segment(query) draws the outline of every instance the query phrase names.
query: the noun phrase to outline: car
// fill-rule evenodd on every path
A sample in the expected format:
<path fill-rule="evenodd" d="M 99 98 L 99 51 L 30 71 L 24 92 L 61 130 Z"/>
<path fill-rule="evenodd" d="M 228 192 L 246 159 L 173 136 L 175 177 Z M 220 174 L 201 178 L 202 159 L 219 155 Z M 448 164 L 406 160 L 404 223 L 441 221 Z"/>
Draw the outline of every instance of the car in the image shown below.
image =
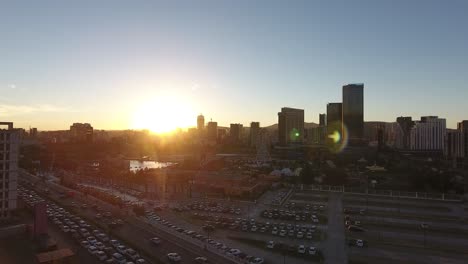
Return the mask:
<path fill-rule="evenodd" d="M 90 245 L 91 244 L 87 241 L 81 241 L 80 245 L 85 248 L 88 248 Z"/>
<path fill-rule="evenodd" d="M 168 253 L 167 256 L 169 260 L 169 261 L 174 262 L 180 262 L 182 260 L 181 256 L 177 253 Z"/>
<path fill-rule="evenodd" d="M 315 247 L 311 246 L 308 248 L 308 254 L 311 255 L 316 255 L 317 251 Z"/>
<path fill-rule="evenodd" d="M 298 248 L 297 252 L 300 254 L 305 254 L 305 252 L 306 250 L 304 245 L 299 245 Z"/>
<path fill-rule="evenodd" d="M 258 231 L 257 230 L 257 227 L 255 225 L 251 227 L 251 231 L 254 232 Z"/>
<path fill-rule="evenodd" d="M 120 245 L 120 242 L 116 240 L 110 240 L 111 247 L 112 245 L 115 249 L 116 248 Z"/>
<path fill-rule="evenodd" d="M 304 237 L 304 233 L 302 232 L 298 232 L 296 236 L 297 236 L 298 239 L 300 239 Z"/>
<path fill-rule="evenodd" d="M 100 241 L 104 242 L 108 242 L 109 240 L 108 236 L 106 234 L 102 233 L 98 234 L 96 236 Z"/>
<path fill-rule="evenodd" d="M 238 249 L 231 249 L 227 251 L 226 254 L 230 256 L 236 256 L 240 254 L 242 252 Z"/>
<path fill-rule="evenodd" d="M 259 257 L 255 257 L 257 258 L 253 258 L 247 263 L 252 264 L 262 264 L 264 263 L 264 259 Z"/>
<path fill-rule="evenodd" d="M 117 246 L 116 250 L 120 253 L 123 254 L 125 254 L 126 247 L 124 245 L 121 245 Z"/>
<path fill-rule="evenodd" d="M 159 245 L 161 243 L 161 239 L 157 237 L 154 237 L 150 239 L 151 243 L 155 245 Z"/>
<path fill-rule="evenodd" d="M 287 231 L 283 229 L 284 230 L 281 230 L 279 235 L 282 237 L 285 237 L 287 233 Z"/>
<path fill-rule="evenodd" d="M 275 242 L 273 241 L 268 241 L 267 244 L 267 248 L 272 249 L 275 247 Z"/>
<path fill-rule="evenodd" d="M 362 232 L 366 231 L 362 228 L 354 225 L 350 225 L 349 227 L 348 225 L 348 230 L 352 232 Z"/>
<path fill-rule="evenodd" d="M 359 239 L 357 240 L 356 241 L 356 246 L 359 247 L 364 247 L 364 241 L 360 239 Z"/>
<path fill-rule="evenodd" d="M 94 245 L 98 242 L 97 241 L 94 236 L 89 236 L 89 238 L 88 236 L 86 240 L 92 245 Z"/>
<path fill-rule="evenodd" d="M 102 215 L 98 213 L 98 214 L 95 215 L 95 218 L 99 219 L 102 218 Z"/>
<path fill-rule="evenodd" d="M 94 246 L 100 250 L 102 250 L 100 251 L 104 250 L 105 246 L 102 242 L 96 242 Z"/>
<path fill-rule="evenodd" d="M 96 255 L 97 258 L 101 261 L 105 261 L 107 258 L 107 256 L 104 251 L 97 251 L 95 255 Z"/>
<path fill-rule="evenodd" d="M 92 253 L 90 254 L 94 255 L 99 251 L 97 247 L 90 245 L 92 246 L 90 246 L 87 248 L 89 253 Z"/>
<path fill-rule="evenodd" d="M 273 228 L 272 233 L 271 231 L 272 235 L 278 235 L 278 230 L 275 226 L 275 228 Z"/>
<path fill-rule="evenodd" d="M 113 259 L 115 263 L 122 264 L 126 264 L 127 262 L 125 258 L 122 254 L 118 253 L 114 253 L 113 255 L 112 253 L 112 259 Z"/>
<path fill-rule="evenodd" d="M 138 259 L 137 259 L 135 263 L 138 264 L 146 264 L 147 263 L 144 259 L 140 258 Z"/>
<path fill-rule="evenodd" d="M 195 263 L 199 263 L 203 264 L 208 263 L 208 259 L 204 257 L 196 257 L 194 260 Z"/>
<path fill-rule="evenodd" d="M 127 248 L 125 251 L 125 255 L 131 259 L 134 260 L 138 259 L 140 257 L 138 253 L 136 251 L 131 248 Z"/>

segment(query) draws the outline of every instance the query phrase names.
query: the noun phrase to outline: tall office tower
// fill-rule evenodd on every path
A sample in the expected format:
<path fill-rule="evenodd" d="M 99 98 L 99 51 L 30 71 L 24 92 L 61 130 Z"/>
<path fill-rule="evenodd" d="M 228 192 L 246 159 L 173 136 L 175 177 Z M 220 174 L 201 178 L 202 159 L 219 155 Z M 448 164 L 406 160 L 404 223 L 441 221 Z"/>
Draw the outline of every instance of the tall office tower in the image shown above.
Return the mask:
<path fill-rule="evenodd" d="M 327 106 L 327 141 L 332 142 L 332 139 L 336 139 L 334 143 L 337 143 L 341 141 L 342 133 L 342 103 L 328 103 Z M 339 138 L 338 138 L 334 135 L 339 135 Z"/>
<path fill-rule="evenodd" d="M 240 143 L 243 127 L 243 125 L 241 124 L 235 123 L 237 124 L 230 124 L 230 130 L 229 134 L 231 143 L 236 143 L 234 144 Z"/>
<path fill-rule="evenodd" d="M 20 140 L 19 129 L 13 129 L 13 122 L 0 122 L 0 195 L 0 220 L 9 217 L 12 210 L 16 209 L 17 199 L 17 186 L 18 164 L 19 144 Z"/>
<path fill-rule="evenodd" d="M 405 149 L 409 149 L 410 147 L 410 133 L 415 123 L 412 119 L 412 117 L 398 117 L 396 120 L 400 128 L 400 139 L 401 145 L 397 148 Z"/>
<path fill-rule="evenodd" d="M 464 157 L 468 158 L 468 120 L 464 120 L 458 123 L 458 130 L 462 133 L 463 139 L 463 153 L 464 151 L 463 157 Z"/>
<path fill-rule="evenodd" d="M 260 131 L 260 123 L 258 122 L 251 122 L 250 127 L 249 145 L 251 147 L 256 147 L 257 141 L 257 137 Z"/>
<path fill-rule="evenodd" d="M 361 142 L 363 138 L 364 124 L 364 84 L 349 84 L 343 86 L 342 91 L 342 110 L 343 132 L 347 133 L 346 138 L 347 136 L 349 144 L 357 143 Z"/>
<path fill-rule="evenodd" d="M 264 129 L 260 129 L 256 138 L 256 158 L 257 162 L 263 162 L 270 161 L 271 159 L 269 151 L 270 145 L 270 138 L 267 129 L 263 128 Z"/>
<path fill-rule="evenodd" d="M 304 109 L 297 109 L 293 108 L 283 107 L 278 114 L 278 139 L 280 145 L 287 145 L 293 143 L 302 143 L 304 139 Z"/>
<path fill-rule="evenodd" d="M 204 116 L 202 115 L 198 115 L 197 118 L 197 128 L 200 132 L 201 131 L 204 129 L 205 121 Z"/>
<path fill-rule="evenodd" d="M 93 127 L 88 123 L 74 123 L 70 128 L 70 136 L 72 141 L 77 142 L 92 142 L 93 140 Z"/>
<path fill-rule="evenodd" d="M 322 127 L 326 126 L 327 124 L 326 120 L 327 116 L 326 114 L 319 114 L 319 126 Z"/>
<path fill-rule="evenodd" d="M 444 156 L 451 158 L 462 158 L 466 157 L 465 154 L 465 143 L 466 139 L 463 132 L 459 129 L 456 130 L 452 129 L 451 130 L 447 129 L 445 139 Z"/>
<path fill-rule="evenodd" d="M 215 142 L 217 141 L 218 131 L 217 122 L 215 122 L 210 121 L 207 125 L 207 139 L 211 141 Z"/>
<path fill-rule="evenodd" d="M 444 151 L 446 128 L 446 120 L 435 116 L 427 116 L 425 117 L 421 117 L 421 121 L 416 121 L 410 133 L 410 150 L 429 151 Z"/>

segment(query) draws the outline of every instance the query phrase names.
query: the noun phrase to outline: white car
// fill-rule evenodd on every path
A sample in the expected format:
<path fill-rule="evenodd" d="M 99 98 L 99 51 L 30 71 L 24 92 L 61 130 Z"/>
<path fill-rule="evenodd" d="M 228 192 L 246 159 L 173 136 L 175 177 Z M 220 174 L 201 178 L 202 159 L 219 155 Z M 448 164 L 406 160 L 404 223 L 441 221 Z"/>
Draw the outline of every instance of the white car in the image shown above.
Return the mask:
<path fill-rule="evenodd" d="M 262 264 L 264 263 L 264 259 L 262 258 L 257 257 L 249 261 L 249 264 Z"/>
<path fill-rule="evenodd" d="M 86 238 L 88 239 L 87 240 L 91 245 L 95 245 L 97 242 L 98 241 L 94 238 L 96 237 L 90 236 Z"/>
<path fill-rule="evenodd" d="M 126 264 L 127 262 L 125 258 L 126 257 L 124 257 L 119 253 L 114 253 L 112 256 L 112 258 L 115 263 L 122 264 Z"/>
<path fill-rule="evenodd" d="M 226 254 L 232 256 L 236 256 L 240 254 L 242 252 L 238 249 L 230 249 L 230 250 L 226 252 Z"/>
<path fill-rule="evenodd" d="M 95 245 L 95 247 L 102 251 L 103 249 L 104 251 L 105 245 L 101 242 L 97 242 Z"/>
<path fill-rule="evenodd" d="M 153 244 L 158 245 L 162 242 L 161 241 L 158 237 L 154 237 L 149 240 L 153 243 Z"/>
<path fill-rule="evenodd" d="M 317 253 L 316 248 L 311 246 L 310 248 L 309 246 L 308 253 L 310 255 L 315 255 Z"/>
<path fill-rule="evenodd" d="M 97 253 L 95 254 L 97 258 L 101 261 L 105 261 L 107 258 L 107 254 L 106 256 L 105 252 L 101 251 L 97 251 Z"/>
<path fill-rule="evenodd" d="M 182 258 L 181 257 L 178 253 L 168 253 L 167 256 L 170 261 L 175 262 L 180 262 Z"/>
<path fill-rule="evenodd" d="M 272 249 L 274 248 L 275 244 L 275 242 L 273 241 L 268 241 L 267 246 L 267 248 Z"/>
<path fill-rule="evenodd" d="M 298 249 L 298 253 L 301 254 L 305 254 L 306 250 L 304 245 L 299 245 Z"/>
<path fill-rule="evenodd" d="M 87 241 L 81 241 L 80 245 L 85 248 L 88 248 L 90 245 L 91 244 Z"/>
<path fill-rule="evenodd" d="M 127 248 L 125 251 L 125 255 L 129 257 L 130 259 L 135 260 L 139 258 L 140 257 L 138 253 L 134 250 L 131 248 Z"/>
<path fill-rule="evenodd" d="M 312 238 L 312 233 L 308 232 L 306 235 L 307 240 L 308 239 L 312 239 L 313 237 Z"/>
<path fill-rule="evenodd" d="M 303 232 L 298 232 L 297 234 L 297 238 L 300 239 L 304 237 L 304 236 Z"/>
<path fill-rule="evenodd" d="M 89 246 L 88 248 L 88 252 L 94 255 L 99 251 L 97 247 L 93 246 Z"/>
<path fill-rule="evenodd" d="M 281 230 L 279 235 L 282 237 L 285 237 L 287 233 L 287 231 L 283 229 L 284 230 Z"/>
<path fill-rule="evenodd" d="M 356 241 L 356 246 L 359 247 L 364 247 L 364 241 L 360 239 L 359 239 L 357 240 Z"/>

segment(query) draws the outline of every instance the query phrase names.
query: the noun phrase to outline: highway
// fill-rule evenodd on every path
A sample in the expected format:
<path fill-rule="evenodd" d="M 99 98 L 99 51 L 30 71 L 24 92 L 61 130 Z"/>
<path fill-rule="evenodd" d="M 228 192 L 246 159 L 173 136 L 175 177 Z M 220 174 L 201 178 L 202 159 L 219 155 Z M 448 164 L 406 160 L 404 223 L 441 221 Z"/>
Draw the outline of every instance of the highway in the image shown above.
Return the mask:
<path fill-rule="evenodd" d="M 35 190 L 44 195 L 43 191 L 47 188 L 50 192 L 47 197 L 66 207 L 72 208 L 72 201 L 79 205 L 85 203 L 90 204 L 96 204 L 105 210 L 110 212 L 127 222 L 121 227 L 114 230 L 110 230 L 94 216 L 97 213 L 90 209 L 82 209 L 74 208 L 77 214 L 101 226 L 103 230 L 108 230 L 111 235 L 117 237 L 131 245 L 137 250 L 151 257 L 157 263 L 169 263 L 166 254 L 172 252 L 178 252 L 182 257 L 181 263 L 193 263 L 194 258 L 201 256 L 206 257 L 211 263 L 228 264 L 239 263 L 224 256 L 219 253 L 203 249 L 200 245 L 190 241 L 188 237 L 185 239 L 181 238 L 174 234 L 169 233 L 168 230 L 149 225 L 143 221 L 131 215 L 123 215 L 119 208 L 89 196 L 87 197 L 72 190 L 57 184 L 42 180 L 37 177 L 23 171 L 19 171 L 20 179 L 23 179 L 30 183 L 34 183 Z M 70 190 L 78 194 L 73 197 L 65 199 L 60 199 L 59 194 L 62 191 L 70 191 Z M 147 240 L 153 237 L 159 237 L 163 242 L 158 246 L 153 245 Z"/>

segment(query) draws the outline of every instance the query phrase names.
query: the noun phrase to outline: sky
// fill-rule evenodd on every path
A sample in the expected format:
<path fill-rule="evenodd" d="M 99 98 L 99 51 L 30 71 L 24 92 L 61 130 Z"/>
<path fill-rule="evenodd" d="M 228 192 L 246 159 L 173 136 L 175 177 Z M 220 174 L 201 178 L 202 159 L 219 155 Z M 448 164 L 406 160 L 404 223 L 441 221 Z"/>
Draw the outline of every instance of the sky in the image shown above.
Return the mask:
<path fill-rule="evenodd" d="M 196 126 L 196 115 L 203 113 L 207 122 L 211 119 L 219 124 L 242 123 L 246 126 L 253 120 L 266 126 L 277 122 L 277 114 L 283 106 L 305 109 L 305 122 L 318 122 L 318 115 L 325 112 L 327 102 L 341 102 L 341 85 L 358 82 L 365 84 L 365 121 L 394 121 L 399 116 L 411 116 L 415 119 L 425 115 L 436 115 L 446 118 L 448 127 L 456 127 L 456 123 L 468 117 L 468 1 L 458 0 L 370 1 L 272 1 L 243 0 L 235 1 L 124 1 L 114 0 L 86 1 L 24 1 L 18 0 L 0 2 L 0 121 L 14 121 L 16 127 L 36 127 L 40 130 L 67 129 L 74 122 L 89 122 L 97 129 L 157 128 L 164 126 Z"/>

